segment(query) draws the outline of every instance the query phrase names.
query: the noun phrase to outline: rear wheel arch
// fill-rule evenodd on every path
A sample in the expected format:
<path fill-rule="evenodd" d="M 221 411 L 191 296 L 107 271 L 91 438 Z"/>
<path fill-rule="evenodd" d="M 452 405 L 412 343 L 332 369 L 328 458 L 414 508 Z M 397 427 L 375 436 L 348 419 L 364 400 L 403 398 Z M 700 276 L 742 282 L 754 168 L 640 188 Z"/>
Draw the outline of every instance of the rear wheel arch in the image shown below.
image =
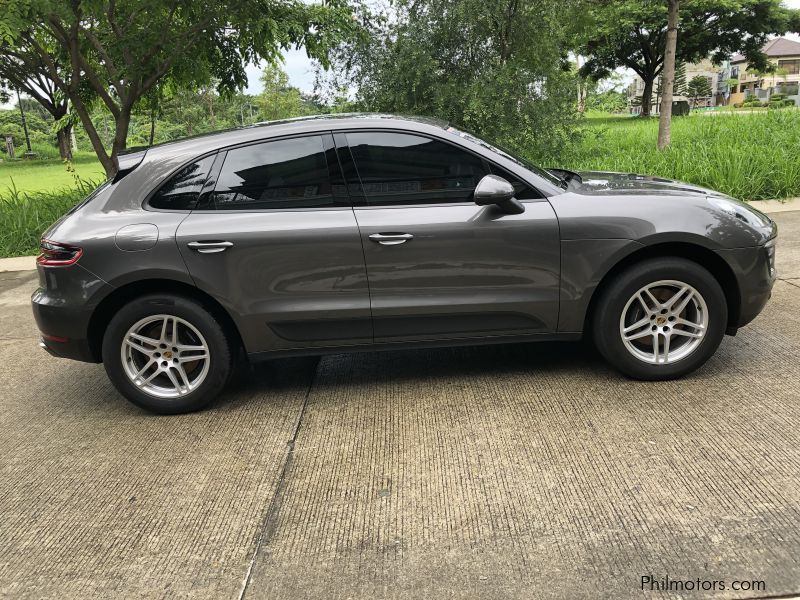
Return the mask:
<path fill-rule="evenodd" d="M 603 276 L 593 292 L 585 315 L 584 332 L 591 332 L 591 324 L 598 302 L 604 291 L 619 274 L 636 264 L 648 259 L 674 257 L 686 259 L 701 265 L 713 275 L 723 290 L 728 308 L 728 326 L 734 326 L 738 323 L 741 309 L 741 295 L 738 283 L 733 271 L 723 258 L 705 246 L 684 242 L 664 242 L 643 247 L 627 255 L 614 264 Z"/>
<path fill-rule="evenodd" d="M 174 280 L 164 279 L 149 279 L 129 283 L 114 290 L 103 299 L 94 310 L 90 319 L 88 329 L 88 340 L 92 355 L 97 361 L 101 361 L 103 337 L 107 327 L 115 313 L 125 305 L 139 297 L 150 294 L 166 293 L 179 295 L 201 303 L 218 321 L 222 326 L 232 348 L 238 351 L 243 350 L 244 346 L 238 327 L 228 311 L 215 299 L 207 293 L 192 285 Z"/>

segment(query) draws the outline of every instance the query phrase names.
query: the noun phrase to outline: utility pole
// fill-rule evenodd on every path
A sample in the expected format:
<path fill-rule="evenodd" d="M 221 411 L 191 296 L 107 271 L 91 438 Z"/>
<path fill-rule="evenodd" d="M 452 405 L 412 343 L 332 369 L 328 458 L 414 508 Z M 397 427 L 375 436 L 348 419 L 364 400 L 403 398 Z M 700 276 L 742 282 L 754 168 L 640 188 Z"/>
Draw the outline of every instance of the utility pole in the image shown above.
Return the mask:
<path fill-rule="evenodd" d="M 26 142 L 27 151 L 24 156 L 30 157 L 33 155 L 27 125 L 26 119 L 20 96 L 19 90 L 17 87 L 16 92 L 18 101 L 18 105 L 20 110 L 22 121 L 23 128 Z"/>

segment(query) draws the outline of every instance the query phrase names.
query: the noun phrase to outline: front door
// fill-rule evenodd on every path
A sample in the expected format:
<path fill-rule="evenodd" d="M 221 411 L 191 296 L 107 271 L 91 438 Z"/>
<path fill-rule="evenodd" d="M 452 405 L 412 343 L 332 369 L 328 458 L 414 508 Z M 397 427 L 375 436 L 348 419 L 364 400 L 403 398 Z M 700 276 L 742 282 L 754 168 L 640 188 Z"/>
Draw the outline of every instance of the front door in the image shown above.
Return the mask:
<path fill-rule="evenodd" d="M 479 207 L 471 199 L 478 181 L 493 168 L 484 159 L 448 142 L 399 132 L 353 132 L 345 135 L 350 151 L 340 153 L 355 165 L 354 175 L 348 175 L 351 190 L 359 190 L 365 201 L 354 209 L 362 238 L 369 282 L 375 342 L 428 340 L 555 332 L 558 315 L 560 249 L 557 219 L 549 203 L 530 189 L 518 193 L 526 212 L 516 215 L 505 214 L 493 206 Z"/>
<path fill-rule="evenodd" d="M 211 192 L 204 195 L 197 208 L 182 223 L 177 233 L 178 246 L 197 285 L 215 298 L 234 315 L 248 352 L 363 344 L 372 342 L 368 287 L 358 227 L 343 184 L 331 135 L 313 135 L 258 143 L 228 150 Z"/>

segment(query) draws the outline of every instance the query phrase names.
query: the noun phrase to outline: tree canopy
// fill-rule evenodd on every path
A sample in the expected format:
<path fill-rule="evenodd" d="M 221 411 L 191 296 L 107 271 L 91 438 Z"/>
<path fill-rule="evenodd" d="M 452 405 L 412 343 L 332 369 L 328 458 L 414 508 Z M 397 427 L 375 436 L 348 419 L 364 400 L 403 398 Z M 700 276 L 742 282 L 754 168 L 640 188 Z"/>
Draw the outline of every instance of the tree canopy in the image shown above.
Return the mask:
<path fill-rule="evenodd" d="M 309 56 L 326 63 L 328 49 L 355 31 L 355 24 L 346 0 L 329 0 L 324 4 L 308 4 L 299 0 L 131 0 L 0 0 L 0 40 L 11 48 L 28 47 L 38 55 L 56 86 L 70 99 L 107 174 L 113 176 L 118 166 L 117 156 L 126 146 L 131 113 L 138 102 L 160 82 L 169 79 L 177 86 L 198 87 L 216 80 L 219 91 L 230 92 L 246 85 L 245 65 L 260 59 L 277 60 L 281 49 L 303 46 Z M 105 148 L 92 122 L 85 87 L 104 105 L 114 119 L 114 135 L 110 149 Z M 64 52 L 68 58 L 68 68 L 60 69 L 57 63 Z M 57 49 L 44 42 L 48 39 L 56 40 Z"/>
<path fill-rule="evenodd" d="M 653 84 L 663 69 L 667 28 L 667 3 L 662 0 L 597 0 L 586 4 L 586 18 L 592 23 L 592 27 L 583 27 L 578 37 L 578 51 L 589 57 L 582 69 L 585 76 L 603 77 L 617 67 L 627 67 L 636 72 L 645 83 L 642 105 L 643 114 L 649 114 Z M 767 68 L 767 61 L 761 50 L 770 34 L 781 34 L 797 28 L 799 11 L 786 8 L 780 0 L 682 0 L 680 8 L 681 20 L 677 48 L 676 61 L 691 63 L 710 56 L 715 62 L 725 59 L 735 52 L 744 52 L 750 63 L 758 68 Z"/>
<path fill-rule="evenodd" d="M 561 147 L 575 120 L 574 77 L 569 71 L 565 50 L 568 31 L 565 25 L 565 14 L 574 1 L 543 0 L 536 2 L 510 0 L 488 3 L 483 0 L 400 0 L 395 4 L 396 12 L 390 20 L 368 12 L 360 16 L 369 35 L 360 42 L 339 48 L 336 63 L 341 76 L 355 88 L 356 105 L 366 110 L 434 116 L 518 148 L 525 154 L 552 155 Z"/>

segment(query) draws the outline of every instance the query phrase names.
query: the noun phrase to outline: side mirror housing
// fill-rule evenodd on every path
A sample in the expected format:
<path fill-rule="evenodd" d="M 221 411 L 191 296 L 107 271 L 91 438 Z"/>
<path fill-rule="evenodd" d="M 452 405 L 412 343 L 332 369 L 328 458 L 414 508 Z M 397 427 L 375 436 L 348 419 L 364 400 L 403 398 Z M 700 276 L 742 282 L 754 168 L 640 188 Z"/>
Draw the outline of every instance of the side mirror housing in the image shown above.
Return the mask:
<path fill-rule="evenodd" d="M 525 211 L 524 206 L 514 198 L 515 191 L 511 183 L 499 176 L 490 174 L 483 177 L 479 182 L 474 191 L 474 200 L 477 205 L 482 206 L 495 205 L 508 214 L 519 214 Z"/>

